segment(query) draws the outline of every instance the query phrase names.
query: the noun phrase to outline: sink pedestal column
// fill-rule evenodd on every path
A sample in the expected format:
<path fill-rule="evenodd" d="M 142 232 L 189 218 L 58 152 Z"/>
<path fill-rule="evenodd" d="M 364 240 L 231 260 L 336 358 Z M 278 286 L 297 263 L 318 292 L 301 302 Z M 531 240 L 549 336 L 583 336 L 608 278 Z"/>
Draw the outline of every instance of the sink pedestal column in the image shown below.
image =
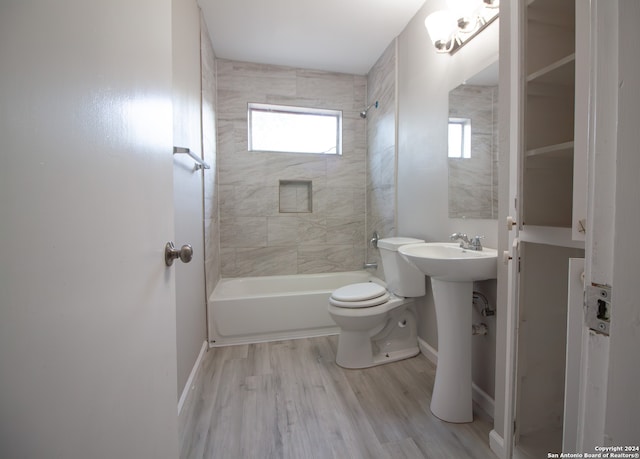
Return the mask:
<path fill-rule="evenodd" d="M 435 416 L 447 422 L 464 423 L 473 421 L 472 407 L 471 350 L 472 326 L 472 304 L 473 282 L 450 282 L 430 278 L 434 297 L 436 313 L 438 336 L 438 357 L 435 380 L 430 409 Z"/>

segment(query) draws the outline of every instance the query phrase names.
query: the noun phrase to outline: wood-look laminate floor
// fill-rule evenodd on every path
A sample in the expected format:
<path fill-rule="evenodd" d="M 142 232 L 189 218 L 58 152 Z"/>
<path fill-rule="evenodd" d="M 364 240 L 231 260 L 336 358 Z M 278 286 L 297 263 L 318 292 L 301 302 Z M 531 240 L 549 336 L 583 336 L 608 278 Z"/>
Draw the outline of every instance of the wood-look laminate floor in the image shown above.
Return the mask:
<path fill-rule="evenodd" d="M 493 421 L 480 410 L 474 409 L 474 423 L 452 424 L 441 421 L 432 415 L 429 408 L 436 367 L 422 355 L 402 361 L 360 370 L 346 370 L 334 364 L 338 336 L 323 337 L 217 348 L 209 350 L 203 361 L 180 417 L 181 458 L 234 459 L 297 459 L 390 458 L 477 459 L 496 458 L 487 444 Z"/>

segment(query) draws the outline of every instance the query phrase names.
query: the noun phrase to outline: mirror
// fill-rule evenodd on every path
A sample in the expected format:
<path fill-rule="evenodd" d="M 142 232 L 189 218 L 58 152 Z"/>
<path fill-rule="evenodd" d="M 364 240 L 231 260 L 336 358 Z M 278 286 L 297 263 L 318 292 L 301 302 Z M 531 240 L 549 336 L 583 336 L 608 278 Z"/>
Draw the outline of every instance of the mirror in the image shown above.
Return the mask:
<path fill-rule="evenodd" d="M 462 218 L 497 219 L 498 213 L 498 63 L 495 62 L 454 89 L 449 94 L 448 188 L 449 192 L 449 218 Z"/>

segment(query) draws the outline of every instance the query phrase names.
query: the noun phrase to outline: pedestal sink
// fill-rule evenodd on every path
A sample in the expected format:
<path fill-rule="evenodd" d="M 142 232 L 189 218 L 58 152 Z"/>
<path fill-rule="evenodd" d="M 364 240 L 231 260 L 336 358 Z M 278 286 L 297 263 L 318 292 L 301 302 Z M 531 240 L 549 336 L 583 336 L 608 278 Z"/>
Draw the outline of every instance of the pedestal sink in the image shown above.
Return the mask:
<path fill-rule="evenodd" d="M 480 251 L 464 249 L 456 243 L 420 243 L 400 247 L 399 252 L 425 274 L 430 277 L 436 310 L 438 337 L 438 358 L 434 388 L 430 407 L 433 414 L 444 421 L 462 423 L 473 421 L 472 406 L 471 355 L 473 281 L 496 279 L 497 267 L 497 250 L 485 248 Z"/>

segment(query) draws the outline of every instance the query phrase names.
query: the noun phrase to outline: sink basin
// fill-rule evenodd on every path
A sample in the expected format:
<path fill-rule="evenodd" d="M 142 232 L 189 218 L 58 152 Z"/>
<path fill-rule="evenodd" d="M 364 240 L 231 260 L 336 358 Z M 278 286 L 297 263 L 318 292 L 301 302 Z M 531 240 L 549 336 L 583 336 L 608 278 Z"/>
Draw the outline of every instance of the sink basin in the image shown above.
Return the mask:
<path fill-rule="evenodd" d="M 434 279 L 452 282 L 464 282 L 477 281 L 496 278 L 497 270 L 497 250 L 485 248 L 481 251 L 470 250 L 461 248 L 458 243 L 418 243 L 403 246 L 398 249 L 400 253 L 426 275 Z"/>

